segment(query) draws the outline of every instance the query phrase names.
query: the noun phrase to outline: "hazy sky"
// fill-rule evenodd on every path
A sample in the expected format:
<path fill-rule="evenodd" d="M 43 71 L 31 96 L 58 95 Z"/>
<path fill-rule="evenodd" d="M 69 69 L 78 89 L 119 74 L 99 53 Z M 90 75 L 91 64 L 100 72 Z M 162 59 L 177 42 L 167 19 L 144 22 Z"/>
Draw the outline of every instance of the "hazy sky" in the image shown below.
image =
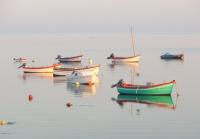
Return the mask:
<path fill-rule="evenodd" d="M 76 33 L 117 32 L 128 32 L 132 23 L 136 31 L 139 32 L 150 32 L 173 33 L 200 33 L 200 0 L 0 0 L 0 34 L 19 33 Z"/>

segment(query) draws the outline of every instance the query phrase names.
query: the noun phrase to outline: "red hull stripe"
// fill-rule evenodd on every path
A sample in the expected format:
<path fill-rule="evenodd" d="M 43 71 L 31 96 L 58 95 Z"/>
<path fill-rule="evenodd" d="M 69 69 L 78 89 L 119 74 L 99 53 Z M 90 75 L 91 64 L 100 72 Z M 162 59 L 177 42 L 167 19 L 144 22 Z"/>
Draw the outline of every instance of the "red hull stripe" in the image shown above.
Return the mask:
<path fill-rule="evenodd" d="M 139 86 L 141 85 L 136 85 L 124 83 L 122 87 L 125 88 L 136 88 L 145 89 L 157 87 L 170 84 L 175 83 L 175 80 L 165 83 L 148 86 L 142 86 L 144 85 Z"/>

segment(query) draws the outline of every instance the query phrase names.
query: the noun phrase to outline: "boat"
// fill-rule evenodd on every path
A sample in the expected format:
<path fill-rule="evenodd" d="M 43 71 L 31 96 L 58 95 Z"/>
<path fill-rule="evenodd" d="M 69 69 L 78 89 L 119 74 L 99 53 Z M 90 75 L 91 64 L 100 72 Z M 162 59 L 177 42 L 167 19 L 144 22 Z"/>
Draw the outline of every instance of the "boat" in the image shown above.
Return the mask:
<path fill-rule="evenodd" d="M 116 57 L 113 52 L 108 58 L 107 56 L 107 59 L 111 59 L 112 61 L 112 63 L 117 63 L 115 64 L 120 63 L 133 63 L 131 62 L 135 63 L 133 62 L 139 62 L 141 56 L 140 55 L 136 55 L 127 57 Z"/>
<path fill-rule="evenodd" d="M 74 71 L 87 72 L 93 73 L 94 75 L 98 75 L 99 71 L 100 65 L 94 65 L 90 66 L 81 67 L 71 68 L 62 68 L 54 69 L 53 75 L 56 76 L 66 76 L 70 74 Z"/>
<path fill-rule="evenodd" d="M 67 75 L 67 82 L 70 83 L 71 83 L 79 85 L 93 85 L 95 82 L 96 77 L 95 75 L 88 72 L 73 71 L 68 77 Z"/>
<path fill-rule="evenodd" d="M 171 95 L 173 87 L 175 83 L 175 80 L 174 80 L 167 82 L 159 84 L 157 84 L 149 83 L 149 82 L 145 85 L 139 85 L 124 83 L 123 79 L 122 79 L 118 81 L 119 82 L 111 86 L 113 89 L 113 87 L 117 87 L 117 89 L 120 94 L 133 95 Z"/>
<path fill-rule="evenodd" d="M 132 40 L 133 54 L 132 56 L 128 56 L 124 57 L 122 56 L 118 57 L 120 56 L 115 56 L 115 54 L 113 53 L 109 55 L 111 56 L 107 57 L 108 61 L 110 58 L 112 61 L 112 63 L 126 63 L 139 62 L 141 55 L 136 55 L 135 52 L 134 39 L 133 38 L 132 25 L 131 27 L 131 36 Z"/>
<path fill-rule="evenodd" d="M 173 102 L 173 100 L 171 96 L 152 96 L 136 95 L 123 95 L 119 94 L 116 100 L 118 104 L 123 105 L 126 103 L 136 103 L 145 104 L 149 106 L 164 108 L 170 109 L 174 109 L 176 108 Z"/>
<path fill-rule="evenodd" d="M 63 57 L 60 55 L 59 55 L 55 58 L 60 62 L 81 62 L 82 58 L 83 55 L 74 56 L 70 57 Z"/>
<path fill-rule="evenodd" d="M 14 62 L 19 62 L 20 63 L 28 61 L 26 60 L 28 59 L 24 58 L 19 57 L 21 58 L 13 58 Z"/>
<path fill-rule="evenodd" d="M 172 59 L 183 60 L 184 58 L 184 54 L 173 54 L 167 53 L 165 54 L 160 56 L 161 59 L 165 59 L 168 60 Z"/>
<path fill-rule="evenodd" d="M 25 74 L 26 73 L 53 73 L 54 68 L 59 68 L 63 65 L 61 64 L 55 64 L 48 66 L 32 67 L 34 66 L 26 66 L 25 62 L 24 64 L 23 64 L 19 67 L 17 68 L 22 68 Z"/>

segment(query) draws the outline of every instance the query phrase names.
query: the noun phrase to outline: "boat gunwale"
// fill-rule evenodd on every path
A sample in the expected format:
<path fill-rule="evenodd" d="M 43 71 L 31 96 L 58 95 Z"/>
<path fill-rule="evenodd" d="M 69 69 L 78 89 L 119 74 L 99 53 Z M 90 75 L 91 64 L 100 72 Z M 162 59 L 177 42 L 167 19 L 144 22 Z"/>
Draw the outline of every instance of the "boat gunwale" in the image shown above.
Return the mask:
<path fill-rule="evenodd" d="M 66 60 L 78 58 L 84 56 L 82 55 L 77 55 L 79 56 L 66 57 L 61 58 L 63 57 L 59 58 L 57 59 L 59 60 L 65 60 L 66 58 Z"/>
<path fill-rule="evenodd" d="M 166 86 L 172 84 L 176 83 L 175 82 L 175 80 L 172 80 L 172 81 L 164 83 L 147 86 L 145 85 L 136 85 L 124 83 L 121 85 L 116 86 L 119 88 L 130 89 L 153 89 L 157 87 L 161 87 Z M 130 86 L 121 86 L 125 84 Z"/>
<path fill-rule="evenodd" d="M 134 56 L 122 57 L 118 57 L 110 58 L 114 60 L 117 59 L 128 59 L 136 57 L 140 57 L 142 55 L 136 55 Z"/>

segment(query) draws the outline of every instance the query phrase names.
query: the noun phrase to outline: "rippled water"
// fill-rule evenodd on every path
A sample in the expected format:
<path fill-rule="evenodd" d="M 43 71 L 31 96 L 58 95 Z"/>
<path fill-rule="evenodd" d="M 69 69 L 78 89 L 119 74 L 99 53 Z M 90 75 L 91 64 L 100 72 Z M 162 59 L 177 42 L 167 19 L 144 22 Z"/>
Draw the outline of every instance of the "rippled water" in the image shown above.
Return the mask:
<path fill-rule="evenodd" d="M 0 89 L 0 111 L 0 120 L 6 120 L 12 124 L 0 126 L 0 138 L 12 138 L 29 139 L 33 138 L 42 139 L 46 138 L 51 139 L 57 138 L 62 139 L 66 138 L 83 139 L 103 138 L 107 139 L 114 138 L 120 138 L 158 139 L 162 138 L 166 139 L 171 138 L 177 139 L 192 138 L 199 138 L 200 121 L 199 119 L 200 115 L 199 102 L 200 95 L 198 91 L 200 65 L 199 67 L 200 51 L 199 35 L 141 34 L 135 35 L 136 53 L 142 54 L 140 64 L 110 65 L 106 58 L 113 52 L 117 55 L 132 55 L 132 49 L 130 43 L 130 34 L 125 34 L 115 35 L 111 34 L 91 35 L 67 35 L 37 36 L 14 36 L 0 37 L 1 50 L 0 55 L 1 68 L 0 77 L 1 84 Z M 49 65 L 55 62 L 55 57 L 59 54 L 64 55 L 62 56 L 84 54 L 83 65 L 87 63 L 89 58 L 93 58 L 93 63 L 101 64 L 101 68 L 99 76 L 99 82 L 92 87 L 84 86 L 78 86 L 67 84 L 65 78 L 55 78 L 50 74 L 25 74 L 17 68 L 20 64 L 12 62 L 14 57 L 25 57 L 35 60 L 35 65 Z M 177 81 L 176 88 L 173 92 L 172 97 L 162 98 L 164 97 L 148 97 L 144 98 L 138 97 L 125 97 L 118 95 L 116 88 L 109 88 L 112 84 L 117 82 L 121 78 L 128 82 L 140 83 L 153 82 L 161 82 L 175 79 Z M 180 53 L 184 53 L 185 57 L 184 61 L 166 61 L 160 60 L 159 56 L 165 52 Z M 72 108 L 65 107 L 68 102 L 72 103 Z M 33 96 L 32 102 L 28 98 L 29 94 Z M 177 91 L 179 95 L 177 98 Z"/>

